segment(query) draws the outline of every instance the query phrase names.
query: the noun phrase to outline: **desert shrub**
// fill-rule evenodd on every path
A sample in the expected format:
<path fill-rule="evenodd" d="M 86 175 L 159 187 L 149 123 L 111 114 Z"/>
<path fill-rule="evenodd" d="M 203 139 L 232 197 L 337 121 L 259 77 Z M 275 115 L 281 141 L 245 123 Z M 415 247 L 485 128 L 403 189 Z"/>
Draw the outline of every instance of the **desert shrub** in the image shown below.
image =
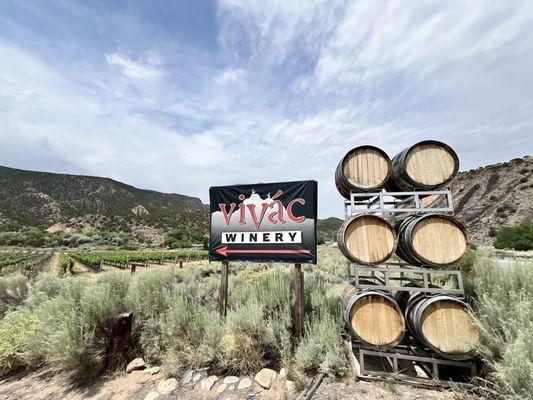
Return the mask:
<path fill-rule="evenodd" d="M 517 399 L 529 398 L 533 390 L 533 320 L 530 315 L 533 308 L 533 281 L 532 264 L 516 263 L 510 267 L 502 268 L 486 257 L 479 257 L 474 263 L 471 272 L 466 278 L 473 290 L 474 319 L 482 337 L 482 341 L 478 351 L 490 372 L 482 386 L 486 398 Z"/>
<path fill-rule="evenodd" d="M 27 296 L 28 292 L 28 287 L 26 278 L 22 275 L 18 275 L 4 277 L 0 277 L 0 319 L 11 308 L 18 306 L 23 303 Z"/>
<path fill-rule="evenodd" d="M 507 227 L 503 228 L 497 233 L 494 245 L 496 248 L 501 249 L 506 248 L 525 251 L 533 249 L 533 223 L 529 222 L 525 222 L 515 227 Z"/>
<path fill-rule="evenodd" d="M 296 362 L 306 372 L 314 371 L 318 370 L 332 376 L 336 375 L 341 376 L 345 374 L 347 370 L 346 358 L 344 354 L 340 340 L 340 324 L 339 319 L 327 313 L 315 320 L 307 319 L 305 325 L 305 330 L 306 334 L 297 349 L 296 354 Z"/>
<path fill-rule="evenodd" d="M 141 271 L 135 275 L 128 292 L 128 304 L 130 309 L 134 314 L 135 326 L 142 326 L 143 322 L 155 316 L 162 314 L 168 306 L 168 299 L 172 292 L 173 286 L 173 281 L 174 277 L 170 271 L 151 270 Z"/>
<path fill-rule="evenodd" d="M 70 299 L 62 296 L 58 296 L 43 303 L 35 309 L 34 314 L 37 321 L 37 327 L 29 342 L 26 358 L 29 366 L 36 366 L 42 364 L 45 368 L 55 372 L 61 371 L 88 378 L 95 375 L 101 367 L 102 351 L 94 346 L 95 338 L 95 330 L 88 323 L 85 317 Z"/>
<path fill-rule="evenodd" d="M 24 353 L 27 347 L 27 338 L 33 334 L 36 324 L 35 318 L 29 310 L 13 311 L 7 315 L 0 322 L 0 376 L 1 376 L 25 366 Z"/>
<path fill-rule="evenodd" d="M 34 308 L 43 302 L 57 295 L 61 289 L 62 285 L 62 280 L 57 276 L 47 273 L 40 273 L 37 277 L 34 283 L 30 289 L 26 303 L 30 308 Z"/>
<path fill-rule="evenodd" d="M 36 330 L 29 340 L 25 356 L 28 366 L 44 365 L 46 369 L 57 372 L 61 371 L 86 379 L 93 377 L 101 371 L 103 358 L 110 330 L 111 318 L 122 312 L 127 311 L 126 300 L 130 279 L 128 275 L 117 272 L 104 275 L 100 281 L 94 284 L 88 284 L 85 280 L 77 278 L 58 279 L 59 285 L 52 276 L 44 277 L 36 289 L 31 289 L 33 314 L 36 320 Z M 35 299 L 41 300 L 38 304 Z"/>

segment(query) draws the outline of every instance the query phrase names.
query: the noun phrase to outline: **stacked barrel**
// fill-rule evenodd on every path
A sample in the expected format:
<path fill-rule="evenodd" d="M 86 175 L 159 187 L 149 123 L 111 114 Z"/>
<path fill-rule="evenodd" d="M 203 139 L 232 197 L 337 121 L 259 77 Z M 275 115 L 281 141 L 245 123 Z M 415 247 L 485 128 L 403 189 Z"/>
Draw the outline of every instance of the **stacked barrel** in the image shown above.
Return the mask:
<path fill-rule="evenodd" d="M 361 343 L 380 348 L 392 348 L 401 342 L 406 330 L 423 345 L 438 354 L 449 359 L 460 360 L 471 358 L 479 337 L 468 317 L 467 306 L 462 299 L 446 294 L 427 295 L 420 291 L 414 292 L 407 287 L 394 293 L 381 289 L 378 281 L 375 288 L 360 290 L 352 283 L 346 286 L 342 296 L 343 317 L 351 332 Z M 367 210 L 347 217 L 338 232 L 338 246 L 344 256 L 352 263 L 363 266 L 373 266 L 386 262 L 394 253 L 411 267 L 438 269 L 455 265 L 466 253 L 470 246 L 467 231 L 453 216 L 431 212 L 421 213 L 399 213 L 395 216 L 384 213 L 373 213 Z M 352 193 L 369 193 L 369 198 L 384 189 L 387 195 L 404 199 L 418 191 L 430 191 L 442 188 L 449 184 L 458 173 L 459 163 L 457 155 L 451 147 L 438 141 L 428 140 L 414 144 L 399 153 L 391 160 L 382 149 L 368 145 L 356 147 L 348 152 L 339 163 L 335 172 L 335 182 L 339 192 L 344 198 L 350 200 Z"/>

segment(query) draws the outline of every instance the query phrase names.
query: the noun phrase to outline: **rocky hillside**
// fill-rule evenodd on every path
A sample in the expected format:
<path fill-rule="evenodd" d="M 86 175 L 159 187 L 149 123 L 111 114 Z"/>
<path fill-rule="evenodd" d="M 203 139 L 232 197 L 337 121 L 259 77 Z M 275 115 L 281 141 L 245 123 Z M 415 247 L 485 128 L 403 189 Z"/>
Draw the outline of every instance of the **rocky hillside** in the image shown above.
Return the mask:
<path fill-rule="evenodd" d="M 491 165 L 460 173 L 452 184 L 454 203 L 457 218 L 466 225 L 474 244 L 491 244 L 496 231 L 504 226 L 512 226 L 533 218 L 533 157 L 527 156 L 502 163 Z"/>
<path fill-rule="evenodd" d="M 170 194 L 136 188 L 108 178 L 27 171 L 0 166 L 0 222 L 8 222 L 54 230 L 105 230 L 160 229 L 178 225 L 184 226 L 200 225 L 206 228 L 207 220 L 207 209 L 200 199 L 178 194 Z"/>

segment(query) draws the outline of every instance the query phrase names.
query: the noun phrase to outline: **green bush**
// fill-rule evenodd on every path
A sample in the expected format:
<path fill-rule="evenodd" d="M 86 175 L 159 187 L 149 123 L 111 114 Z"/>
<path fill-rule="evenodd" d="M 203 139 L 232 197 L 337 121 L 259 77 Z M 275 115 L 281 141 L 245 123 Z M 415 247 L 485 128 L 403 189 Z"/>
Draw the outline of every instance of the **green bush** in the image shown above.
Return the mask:
<path fill-rule="evenodd" d="M 36 320 L 32 313 L 28 310 L 21 310 L 12 312 L 6 315 L 0 322 L 0 377 L 25 366 L 24 353 L 26 351 L 28 338 L 33 335 L 36 325 Z"/>
<path fill-rule="evenodd" d="M 16 307 L 23 303 L 28 294 L 28 290 L 27 279 L 23 275 L 17 274 L 18 275 L 4 277 L 0 277 L 0 319 L 11 308 Z"/>
<path fill-rule="evenodd" d="M 498 231 L 494 245 L 498 249 L 503 249 L 505 248 L 525 251 L 533 249 L 533 223 L 529 222 L 526 222 L 514 227 L 506 227 Z"/>
<path fill-rule="evenodd" d="M 472 300 L 474 307 L 473 317 L 482 337 L 478 351 L 489 370 L 488 380 L 481 382 L 483 396 L 493 399 L 522 399 L 529 398 L 533 392 L 533 321 L 532 317 L 533 303 L 533 264 L 517 263 L 509 267 L 503 268 L 483 255 L 474 261 L 470 274 L 465 276 L 466 282 L 472 289 Z"/>

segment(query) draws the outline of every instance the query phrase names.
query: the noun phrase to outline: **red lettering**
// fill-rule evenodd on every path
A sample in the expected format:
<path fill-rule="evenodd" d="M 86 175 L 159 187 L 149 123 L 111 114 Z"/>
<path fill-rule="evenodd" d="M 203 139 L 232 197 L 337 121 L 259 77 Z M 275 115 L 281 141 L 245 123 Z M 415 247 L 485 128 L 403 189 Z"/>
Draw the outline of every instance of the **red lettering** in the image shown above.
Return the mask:
<path fill-rule="evenodd" d="M 226 211 L 226 204 L 220 202 L 219 207 L 223 215 L 227 226 L 228 224 L 229 226 L 231 217 L 235 209 L 236 205 L 235 203 L 231 203 L 230 208 L 229 215 Z"/>
<path fill-rule="evenodd" d="M 268 220 L 272 223 L 274 224 L 278 222 L 283 223 L 287 222 L 284 218 L 283 213 L 283 205 L 281 201 L 277 200 L 274 201 L 274 202 L 270 204 L 270 208 L 274 208 L 277 204 L 279 210 L 272 212 L 272 213 L 268 215 Z"/>
<path fill-rule="evenodd" d="M 305 204 L 305 200 L 301 198 L 299 198 L 292 200 L 287 206 L 287 214 L 290 220 L 300 223 L 304 221 L 305 217 L 304 216 L 296 217 L 294 215 L 292 211 L 292 208 L 295 203 L 299 203 L 303 205 Z"/>
<path fill-rule="evenodd" d="M 239 223 L 240 225 L 244 225 L 245 223 L 245 207 L 243 203 L 240 203 L 239 206 L 240 214 Z"/>
<path fill-rule="evenodd" d="M 256 230 L 259 229 L 260 226 L 265 214 L 266 210 L 267 209 L 269 205 L 266 203 L 262 203 L 261 206 L 261 212 L 259 220 L 258 221 L 257 216 L 255 212 L 255 206 L 254 204 L 250 204 L 246 205 L 246 206 L 250 212 L 251 218 Z"/>

